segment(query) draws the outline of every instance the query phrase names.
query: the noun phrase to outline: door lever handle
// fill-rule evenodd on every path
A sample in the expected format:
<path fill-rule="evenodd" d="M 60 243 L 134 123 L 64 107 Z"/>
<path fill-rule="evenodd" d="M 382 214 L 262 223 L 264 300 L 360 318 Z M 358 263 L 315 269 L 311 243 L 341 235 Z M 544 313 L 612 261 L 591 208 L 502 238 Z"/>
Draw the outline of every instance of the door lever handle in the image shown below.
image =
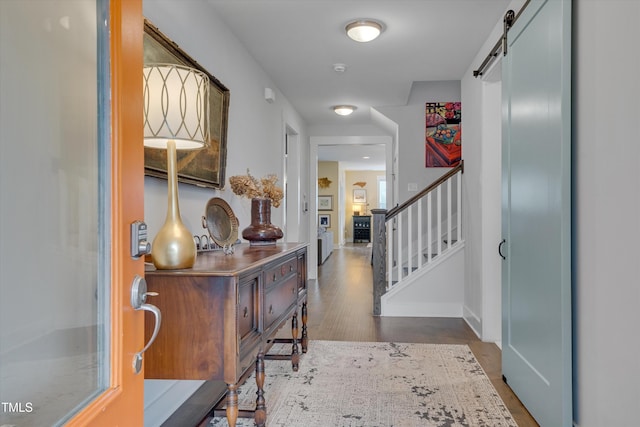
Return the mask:
<path fill-rule="evenodd" d="M 140 373 L 142 368 L 143 353 L 150 347 L 157 337 L 160 329 L 161 321 L 161 313 L 157 306 L 146 303 L 146 296 L 156 296 L 159 294 L 155 292 L 147 292 L 147 286 L 146 281 L 143 277 L 136 275 L 132 284 L 131 301 L 132 307 L 136 310 L 148 311 L 154 314 L 155 320 L 154 330 L 150 339 L 141 351 L 135 354 L 133 360 L 133 369 L 136 374 Z"/>
<path fill-rule="evenodd" d="M 503 254 L 502 251 L 502 247 L 506 242 L 506 240 L 504 239 L 499 243 L 498 248 L 498 253 L 503 260 L 506 260 L 506 258 Z"/>

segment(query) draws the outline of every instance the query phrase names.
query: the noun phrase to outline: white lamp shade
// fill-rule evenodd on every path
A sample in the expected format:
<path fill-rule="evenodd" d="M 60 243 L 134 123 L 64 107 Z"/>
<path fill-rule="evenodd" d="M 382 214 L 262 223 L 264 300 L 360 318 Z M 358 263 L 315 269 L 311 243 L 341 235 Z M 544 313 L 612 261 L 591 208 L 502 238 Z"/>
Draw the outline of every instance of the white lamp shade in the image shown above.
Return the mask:
<path fill-rule="evenodd" d="M 144 145 L 148 147 L 167 149 L 167 140 L 174 140 L 178 149 L 198 149 L 208 144 L 209 138 L 209 80 L 207 75 L 196 69 L 172 64 L 156 64 L 144 67 Z"/>

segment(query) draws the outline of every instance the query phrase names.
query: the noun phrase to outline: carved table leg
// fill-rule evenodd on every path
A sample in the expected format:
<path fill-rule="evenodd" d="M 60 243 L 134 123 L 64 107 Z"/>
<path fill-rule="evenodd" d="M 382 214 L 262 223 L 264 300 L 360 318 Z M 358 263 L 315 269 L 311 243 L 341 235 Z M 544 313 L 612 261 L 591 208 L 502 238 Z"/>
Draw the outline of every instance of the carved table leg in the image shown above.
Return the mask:
<path fill-rule="evenodd" d="M 302 310 L 301 308 L 302 316 L 302 337 L 301 341 L 302 347 L 302 353 L 306 353 L 307 351 L 308 346 L 307 323 L 307 304 L 305 301 L 302 305 Z"/>
<path fill-rule="evenodd" d="M 266 408 L 264 396 L 264 384 L 265 374 L 264 355 L 261 350 L 258 354 L 256 361 L 256 375 L 257 395 L 255 413 L 255 422 L 256 426 L 260 427 L 264 427 L 266 423 Z"/>
<path fill-rule="evenodd" d="M 292 321 L 292 353 L 291 357 L 292 365 L 292 369 L 297 372 L 299 368 L 299 360 L 298 337 L 298 328 L 297 311 L 293 314 Z"/>
<path fill-rule="evenodd" d="M 237 391 L 238 387 L 238 384 L 227 384 L 227 390 L 228 388 L 227 396 L 227 400 L 226 415 L 228 423 L 230 427 L 235 427 L 238 416 L 238 395 Z"/>

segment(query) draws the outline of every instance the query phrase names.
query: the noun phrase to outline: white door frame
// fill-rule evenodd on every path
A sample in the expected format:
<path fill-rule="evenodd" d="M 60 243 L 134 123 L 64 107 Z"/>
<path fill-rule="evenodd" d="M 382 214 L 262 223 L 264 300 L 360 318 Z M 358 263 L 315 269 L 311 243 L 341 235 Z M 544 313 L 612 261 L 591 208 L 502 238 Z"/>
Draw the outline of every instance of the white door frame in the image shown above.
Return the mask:
<path fill-rule="evenodd" d="M 393 165 L 393 139 L 389 136 L 311 136 L 310 141 L 309 168 L 310 183 L 309 187 L 309 209 L 312 216 L 309 228 L 309 254 L 308 273 L 309 279 L 317 279 L 317 262 L 312 261 L 317 259 L 317 230 L 318 226 L 317 221 L 318 215 L 317 204 L 318 186 L 317 188 L 318 172 L 318 147 L 325 145 L 362 145 L 381 144 L 385 145 L 386 170 L 387 180 L 387 194 L 388 200 L 394 200 L 392 189 L 392 176 L 395 169 Z"/>
<path fill-rule="evenodd" d="M 301 188 L 300 171 L 301 167 L 300 150 L 300 134 L 289 124 L 284 122 L 283 139 L 283 151 L 285 158 L 283 165 L 283 188 L 286 193 L 283 202 L 283 218 L 284 240 L 288 242 L 296 242 L 301 241 L 300 237 L 303 233 L 301 232 L 300 225 L 302 221 L 301 215 L 303 210 L 303 205 L 301 199 Z"/>

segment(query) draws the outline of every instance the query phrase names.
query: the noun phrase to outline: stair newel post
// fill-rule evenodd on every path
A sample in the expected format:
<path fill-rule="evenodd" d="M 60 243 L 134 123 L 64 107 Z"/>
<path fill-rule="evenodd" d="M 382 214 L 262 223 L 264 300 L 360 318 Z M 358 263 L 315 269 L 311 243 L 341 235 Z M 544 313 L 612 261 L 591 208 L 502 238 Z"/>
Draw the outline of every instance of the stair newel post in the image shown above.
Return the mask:
<path fill-rule="evenodd" d="M 381 297 L 386 291 L 386 274 L 387 265 L 386 252 L 387 246 L 386 223 L 386 209 L 371 209 L 373 223 L 372 234 L 372 256 L 373 278 L 373 314 L 379 316 L 381 313 Z"/>

